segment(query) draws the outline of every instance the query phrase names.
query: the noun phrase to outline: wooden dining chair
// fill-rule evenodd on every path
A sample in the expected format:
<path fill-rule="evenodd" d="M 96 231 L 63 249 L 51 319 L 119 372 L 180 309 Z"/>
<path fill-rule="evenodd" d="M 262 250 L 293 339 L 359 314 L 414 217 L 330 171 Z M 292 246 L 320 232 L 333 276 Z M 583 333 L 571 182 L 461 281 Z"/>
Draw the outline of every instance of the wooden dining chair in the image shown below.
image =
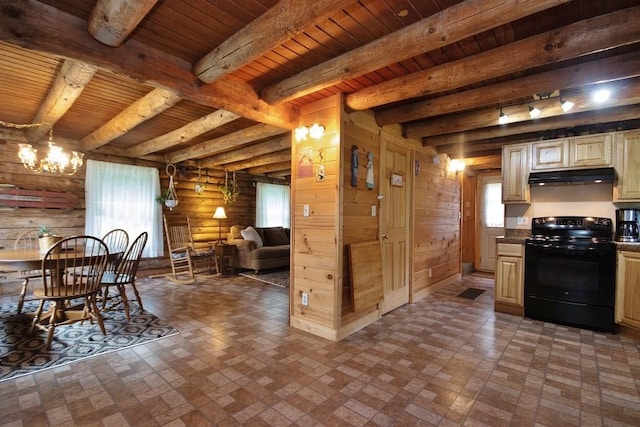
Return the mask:
<path fill-rule="evenodd" d="M 107 245 L 110 254 L 119 254 L 121 255 L 110 259 L 105 270 L 107 272 L 116 272 L 120 260 L 127 250 L 129 243 L 129 237 L 127 232 L 122 229 L 113 229 L 105 234 L 102 238 L 103 242 Z"/>
<path fill-rule="evenodd" d="M 39 249 L 39 229 L 33 229 L 21 233 L 17 238 L 14 244 L 14 249 L 24 249 L 35 250 Z M 20 276 L 23 280 L 21 290 L 18 299 L 17 314 L 21 314 L 25 301 L 30 301 L 26 299 L 27 291 L 30 279 L 40 278 L 42 274 L 41 270 L 20 270 Z"/>
<path fill-rule="evenodd" d="M 33 335 L 36 328 L 47 331 L 46 349 L 50 349 L 55 329 L 59 326 L 86 320 L 98 322 L 102 333 L 107 335 L 96 299 L 101 287 L 102 278 L 107 264 L 109 254 L 107 246 L 101 239 L 91 236 L 73 236 L 61 240 L 51 247 L 45 255 L 42 261 L 42 288 L 33 290 L 34 298 L 40 301 L 34 316 L 30 330 Z M 76 301 L 84 301 L 79 308 L 73 306 Z M 50 303 L 45 313 L 44 308 L 46 302 Z"/>
<path fill-rule="evenodd" d="M 131 286 L 140 309 L 144 310 L 141 298 L 136 286 L 136 279 L 137 271 L 142 254 L 148 238 L 148 232 L 143 232 L 134 240 L 124 255 L 120 260 L 115 271 L 106 271 L 103 276 L 102 281 L 102 290 L 101 294 L 102 302 L 102 308 L 106 309 L 107 301 L 114 299 L 109 296 L 109 288 L 114 285 L 119 293 L 119 299 L 118 304 L 122 303 L 127 320 L 130 321 L 130 314 L 127 294 L 126 291 L 126 285 Z"/>
<path fill-rule="evenodd" d="M 214 249 L 200 250 L 195 249 L 191 231 L 189 217 L 185 215 L 163 215 L 168 249 L 172 272 L 167 278 L 174 282 L 184 284 L 192 283 L 194 280 L 194 274 L 198 272 L 197 265 L 198 261 L 206 261 L 211 271 Z"/>

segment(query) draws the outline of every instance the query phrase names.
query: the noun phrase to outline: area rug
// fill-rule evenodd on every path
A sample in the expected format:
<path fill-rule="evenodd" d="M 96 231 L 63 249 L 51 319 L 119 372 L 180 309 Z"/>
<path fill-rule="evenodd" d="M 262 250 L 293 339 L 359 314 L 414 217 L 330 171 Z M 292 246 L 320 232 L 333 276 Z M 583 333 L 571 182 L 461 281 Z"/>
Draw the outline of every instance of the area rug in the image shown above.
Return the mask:
<path fill-rule="evenodd" d="M 46 332 L 38 330 L 31 337 L 28 332 L 30 325 L 28 314 L 16 315 L 16 304 L 7 304 L 0 307 L 0 381 L 12 379 L 94 356 L 123 349 L 173 335 L 179 332 L 151 313 L 142 310 L 134 303 L 130 303 L 131 322 L 127 322 L 123 310 L 103 311 L 104 322 L 107 335 L 103 335 L 96 322 L 92 325 L 86 322 L 57 327 L 50 350 L 45 349 L 46 339 Z M 36 302 L 26 302 L 23 313 L 35 312 Z"/>
<path fill-rule="evenodd" d="M 257 274 L 252 271 L 247 271 L 238 273 L 243 276 L 247 277 L 269 284 L 281 287 L 289 287 L 289 269 L 267 270 Z"/>
<path fill-rule="evenodd" d="M 457 295 L 459 297 L 471 299 L 475 299 L 485 292 L 485 290 L 484 289 L 474 288 L 467 288 L 466 290 Z"/>

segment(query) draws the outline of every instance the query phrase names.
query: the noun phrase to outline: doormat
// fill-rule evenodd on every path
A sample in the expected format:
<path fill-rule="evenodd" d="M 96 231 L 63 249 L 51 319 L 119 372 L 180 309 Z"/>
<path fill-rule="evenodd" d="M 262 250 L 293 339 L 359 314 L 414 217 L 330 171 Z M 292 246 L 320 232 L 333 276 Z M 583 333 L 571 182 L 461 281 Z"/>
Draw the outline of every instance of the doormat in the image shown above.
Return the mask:
<path fill-rule="evenodd" d="M 33 335 L 29 335 L 30 316 L 26 314 L 16 315 L 17 304 L 7 304 L 0 306 L 0 381 L 12 379 L 94 356 L 128 348 L 179 333 L 178 331 L 151 313 L 142 310 L 134 303 L 129 303 L 131 319 L 128 323 L 123 310 L 103 311 L 104 324 L 108 335 L 103 335 L 96 321 L 93 325 L 87 322 L 61 326 L 56 328 L 50 350 L 45 349 L 47 332 L 36 330 Z M 23 313 L 35 312 L 38 301 L 27 301 L 23 309 Z"/>
<path fill-rule="evenodd" d="M 466 290 L 457 295 L 459 297 L 471 299 L 475 299 L 483 293 L 486 291 L 484 289 L 472 288 L 467 288 Z"/>
<path fill-rule="evenodd" d="M 257 274 L 253 271 L 247 271 L 239 273 L 242 276 L 254 279 L 262 282 L 280 287 L 289 287 L 289 268 L 285 269 L 273 270 L 268 270 Z"/>

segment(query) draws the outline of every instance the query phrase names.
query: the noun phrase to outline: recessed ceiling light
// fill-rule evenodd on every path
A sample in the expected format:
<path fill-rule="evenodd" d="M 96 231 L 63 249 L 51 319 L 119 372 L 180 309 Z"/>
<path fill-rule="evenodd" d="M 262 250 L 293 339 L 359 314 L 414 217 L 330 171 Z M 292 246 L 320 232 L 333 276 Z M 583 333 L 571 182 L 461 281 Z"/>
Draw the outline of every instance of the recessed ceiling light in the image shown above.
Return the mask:
<path fill-rule="evenodd" d="M 409 13 L 407 9 L 402 9 L 404 10 L 400 10 L 397 14 L 397 16 L 401 17 L 405 17 L 408 16 Z"/>

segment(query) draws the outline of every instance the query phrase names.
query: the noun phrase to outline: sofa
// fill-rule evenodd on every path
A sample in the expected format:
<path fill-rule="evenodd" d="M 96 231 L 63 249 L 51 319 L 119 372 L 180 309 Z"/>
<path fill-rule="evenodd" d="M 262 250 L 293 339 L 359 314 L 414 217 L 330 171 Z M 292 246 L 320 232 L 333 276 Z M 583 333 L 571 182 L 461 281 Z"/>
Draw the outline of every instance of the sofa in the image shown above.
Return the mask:
<path fill-rule="evenodd" d="M 236 246 L 235 257 L 235 268 L 250 269 L 258 273 L 264 270 L 277 268 L 288 267 L 290 263 L 290 229 L 282 227 L 248 227 L 240 225 L 233 225 L 227 238 L 227 243 L 232 244 Z"/>

